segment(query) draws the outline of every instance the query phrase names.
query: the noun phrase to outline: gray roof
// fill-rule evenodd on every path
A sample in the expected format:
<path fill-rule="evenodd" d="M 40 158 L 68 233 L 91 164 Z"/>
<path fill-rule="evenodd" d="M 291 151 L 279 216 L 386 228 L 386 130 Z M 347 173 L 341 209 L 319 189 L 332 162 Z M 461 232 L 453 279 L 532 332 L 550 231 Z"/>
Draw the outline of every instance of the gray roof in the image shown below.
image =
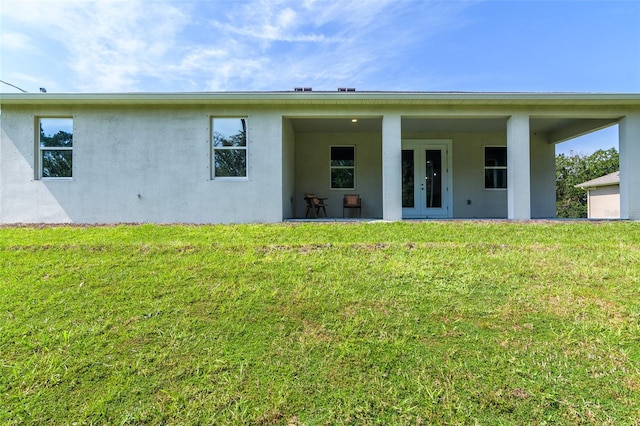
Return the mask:
<path fill-rule="evenodd" d="M 596 187 L 616 185 L 620 183 L 619 171 L 617 171 L 612 173 L 575 185 L 576 187 L 585 188 L 591 188 Z"/>

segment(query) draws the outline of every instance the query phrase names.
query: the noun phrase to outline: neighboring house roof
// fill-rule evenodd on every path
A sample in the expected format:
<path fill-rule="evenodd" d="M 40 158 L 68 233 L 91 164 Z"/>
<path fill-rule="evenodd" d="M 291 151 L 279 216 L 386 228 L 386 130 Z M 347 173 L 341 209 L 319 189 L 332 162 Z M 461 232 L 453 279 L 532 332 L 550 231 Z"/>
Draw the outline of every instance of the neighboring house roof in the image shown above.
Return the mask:
<path fill-rule="evenodd" d="M 583 188 L 592 188 L 606 186 L 618 185 L 620 182 L 620 173 L 621 172 L 617 171 L 603 176 L 575 185 L 576 187 Z"/>

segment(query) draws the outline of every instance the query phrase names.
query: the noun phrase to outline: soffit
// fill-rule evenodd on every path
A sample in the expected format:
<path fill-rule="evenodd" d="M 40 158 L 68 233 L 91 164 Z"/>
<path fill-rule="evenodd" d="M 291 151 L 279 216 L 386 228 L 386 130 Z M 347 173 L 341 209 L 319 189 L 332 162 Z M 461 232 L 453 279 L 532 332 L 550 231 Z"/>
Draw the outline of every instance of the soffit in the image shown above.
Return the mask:
<path fill-rule="evenodd" d="M 358 118 L 356 122 L 352 122 L 352 117 L 343 117 L 341 118 L 294 118 L 290 119 L 291 125 L 296 133 L 377 133 L 381 132 L 382 122 L 381 118 Z"/>

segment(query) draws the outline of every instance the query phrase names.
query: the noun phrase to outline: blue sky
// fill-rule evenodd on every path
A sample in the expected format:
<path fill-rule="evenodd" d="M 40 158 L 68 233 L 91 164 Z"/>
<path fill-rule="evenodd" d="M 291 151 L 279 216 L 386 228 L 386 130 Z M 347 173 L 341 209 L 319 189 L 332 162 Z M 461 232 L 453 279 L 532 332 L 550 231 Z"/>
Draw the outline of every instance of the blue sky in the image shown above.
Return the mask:
<path fill-rule="evenodd" d="M 290 90 L 297 86 L 312 87 L 316 90 L 334 90 L 338 87 L 355 87 L 359 90 L 454 91 L 640 92 L 640 1 L 523 1 L 297 0 L 202 1 L 188 0 L 81 0 L 0 0 L 0 79 L 33 93 L 43 86 L 50 92 L 208 91 Z M 582 140 L 575 148 L 569 143 L 559 145 L 560 150 L 590 151 L 606 145 L 616 132 L 614 127 Z M 18 91 L 2 83 L 0 92 Z"/>

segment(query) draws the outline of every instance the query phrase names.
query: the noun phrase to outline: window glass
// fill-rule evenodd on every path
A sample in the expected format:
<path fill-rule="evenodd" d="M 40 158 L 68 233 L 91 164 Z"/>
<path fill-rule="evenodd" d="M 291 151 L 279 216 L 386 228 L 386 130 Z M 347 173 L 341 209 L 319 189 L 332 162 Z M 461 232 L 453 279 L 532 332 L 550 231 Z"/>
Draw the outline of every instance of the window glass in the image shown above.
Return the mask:
<path fill-rule="evenodd" d="M 39 153 L 39 170 L 41 178 L 68 178 L 72 177 L 73 143 L 73 118 L 41 118 L 38 120 L 39 128 L 39 140 L 38 145 Z"/>
<path fill-rule="evenodd" d="M 490 189 L 503 188 L 507 188 L 507 173 L 506 169 L 485 169 L 485 188 Z"/>
<path fill-rule="evenodd" d="M 213 118 L 213 145 L 216 147 L 246 147 L 246 119 L 236 118 Z"/>
<path fill-rule="evenodd" d="M 413 208 L 414 206 L 414 150 L 402 150 L 402 208 Z"/>
<path fill-rule="evenodd" d="M 425 150 L 425 156 L 426 162 L 425 166 L 426 174 L 425 178 L 426 192 L 426 208 L 442 208 L 442 150 L 438 149 L 436 150 Z"/>
<path fill-rule="evenodd" d="M 331 176 L 331 189 L 354 189 L 355 176 L 353 168 L 349 169 L 333 169 Z"/>
<path fill-rule="evenodd" d="M 331 189 L 355 189 L 355 146 L 335 146 L 331 148 L 331 159 L 330 163 L 331 173 Z"/>
<path fill-rule="evenodd" d="M 507 188 L 507 147 L 485 147 L 485 157 L 484 180 L 486 189 L 503 189 Z"/>
<path fill-rule="evenodd" d="M 500 166 L 507 167 L 507 152 L 506 147 L 485 147 L 485 166 Z"/>
<path fill-rule="evenodd" d="M 212 118 L 212 153 L 213 171 L 212 178 L 231 177 L 247 177 L 247 120 L 244 118 Z"/>
<path fill-rule="evenodd" d="M 354 147 L 331 147 L 331 166 L 354 166 L 355 162 L 354 153 Z"/>
<path fill-rule="evenodd" d="M 241 177 L 246 176 L 246 150 L 228 149 L 230 150 L 216 150 L 214 154 L 215 172 L 215 177 Z"/>

